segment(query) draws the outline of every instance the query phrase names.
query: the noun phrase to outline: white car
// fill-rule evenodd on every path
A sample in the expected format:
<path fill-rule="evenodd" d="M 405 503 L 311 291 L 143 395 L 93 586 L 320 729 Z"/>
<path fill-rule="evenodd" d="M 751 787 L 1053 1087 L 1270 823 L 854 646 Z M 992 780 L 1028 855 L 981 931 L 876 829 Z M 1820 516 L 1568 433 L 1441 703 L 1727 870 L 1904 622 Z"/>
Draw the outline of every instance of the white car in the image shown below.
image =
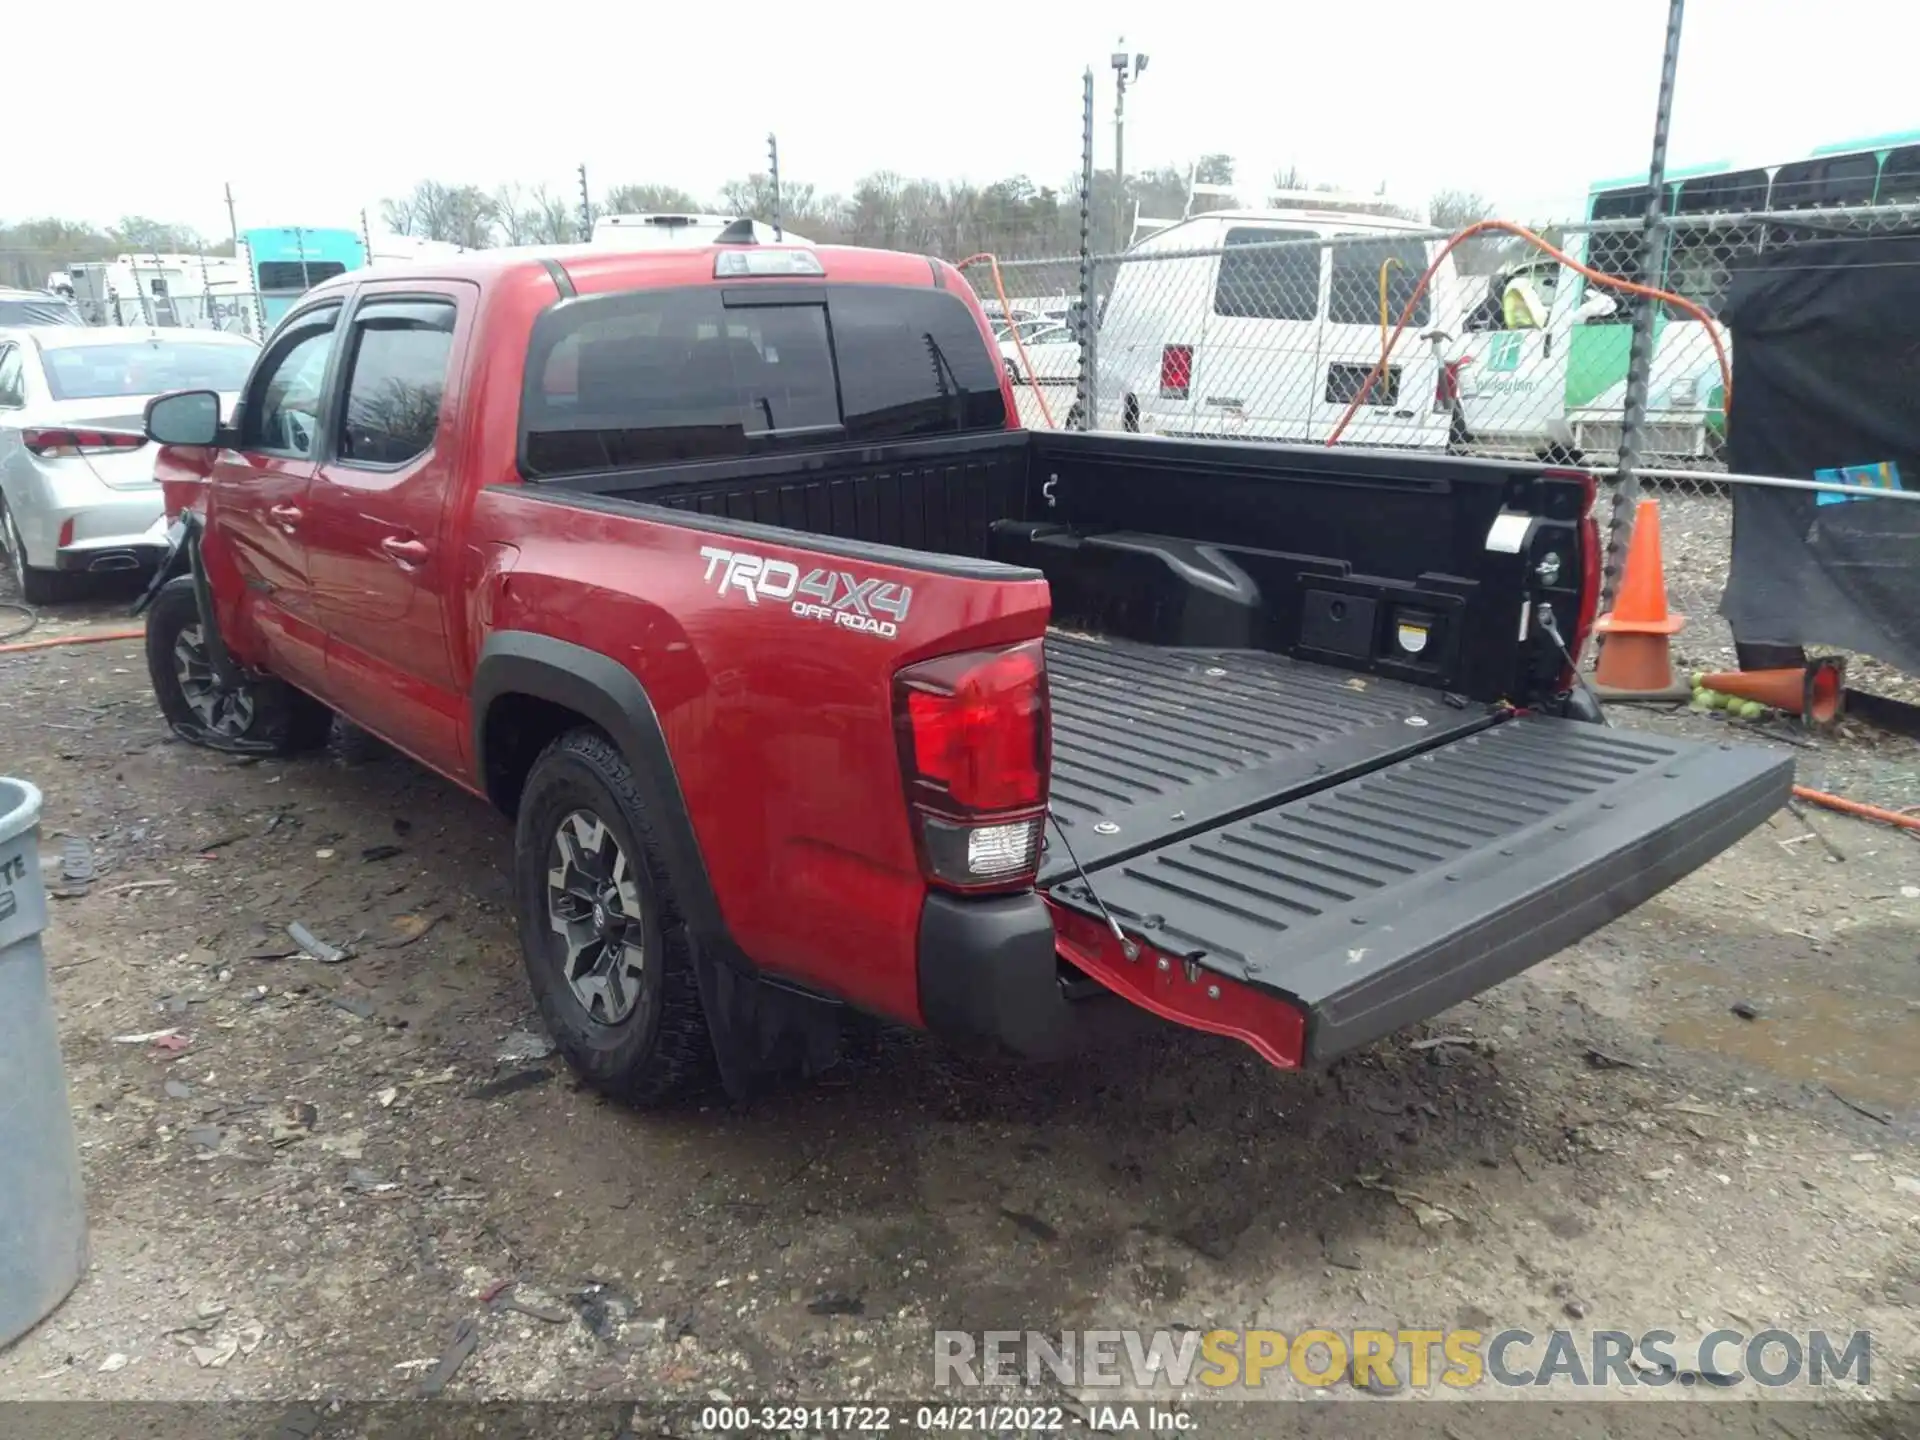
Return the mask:
<path fill-rule="evenodd" d="M 37 604 L 63 598 L 79 574 L 143 569 L 159 561 L 165 546 L 162 493 L 153 476 L 154 450 L 148 447 L 143 430 L 145 404 L 155 395 L 185 389 L 215 389 L 230 410 L 258 351 L 254 341 L 222 332 L 138 327 L 51 326 L 0 331 L 0 546 L 26 601 Z"/>
<path fill-rule="evenodd" d="M 84 319 L 72 301 L 70 288 L 65 295 L 51 291 L 31 291 L 0 287 L 0 328 L 81 325 Z"/>
<path fill-rule="evenodd" d="M 1010 378 L 1015 385 L 1024 385 L 1030 380 L 1042 386 L 1076 385 L 1080 371 L 1080 347 L 1074 331 L 1064 326 L 1050 325 L 1039 329 L 1022 329 L 1020 345 L 1016 345 L 1010 335 L 1001 340 L 999 347 Z M 1030 378 L 1021 359 L 1022 347 L 1033 372 Z"/>

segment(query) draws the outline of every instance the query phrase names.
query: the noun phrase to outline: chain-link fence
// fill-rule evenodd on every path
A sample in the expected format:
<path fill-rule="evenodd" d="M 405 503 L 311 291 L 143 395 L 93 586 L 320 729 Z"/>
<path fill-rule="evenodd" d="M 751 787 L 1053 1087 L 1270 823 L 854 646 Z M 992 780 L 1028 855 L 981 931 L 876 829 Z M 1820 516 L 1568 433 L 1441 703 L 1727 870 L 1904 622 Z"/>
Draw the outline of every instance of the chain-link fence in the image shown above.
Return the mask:
<path fill-rule="evenodd" d="M 995 325 L 1023 424 L 1255 442 L 1337 444 L 1580 464 L 1611 484 L 1620 472 L 1632 331 L 1641 307 L 1652 308 L 1653 344 L 1636 470 L 1643 491 L 1661 500 L 1669 597 L 1690 622 L 1679 650 L 1706 668 L 1731 668 L 1733 641 L 1716 613 L 1731 561 L 1731 486 L 1747 482 L 1726 474 L 1726 409 L 1736 361 L 1722 312 L 1743 263 L 1810 241 L 1856 240 L 1920 230 L 1920 205 L 1671 216 L 1656 228 L 1652 278 L 1642 277 L 1647 232 L 1640 218 L 1529 226 L 1572 264 L 1509 232 L 1478 233 L 1443 254 L 1450 235 L 1390 216 L 1197 215 L 1116 255 L 1090 256 L 1083 298 L 1080 257 L 1008 262 L 968 270 Z M 1819 265 L 1848 265 L 1847 248 L 1826 245 Z M 1660 295 L 1638 294 L 1600 277 L 1641 282 Z"/>

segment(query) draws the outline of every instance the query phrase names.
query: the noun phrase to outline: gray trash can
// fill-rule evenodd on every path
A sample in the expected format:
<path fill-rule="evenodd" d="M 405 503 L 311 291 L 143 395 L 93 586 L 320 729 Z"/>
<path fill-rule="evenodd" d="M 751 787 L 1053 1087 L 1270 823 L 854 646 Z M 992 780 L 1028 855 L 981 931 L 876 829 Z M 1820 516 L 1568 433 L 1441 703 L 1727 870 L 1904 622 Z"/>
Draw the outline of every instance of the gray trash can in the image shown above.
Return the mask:
<path fill-rule="evenodd" d="M 86 1229 L 80 1168 L 41 939 L 47 912 L 37 847 L 41 795 L 32 784 L 0 776 L 0 1347 L 14 1341 L 50 1313 L 76 1285 L 86 1265 Z"/>

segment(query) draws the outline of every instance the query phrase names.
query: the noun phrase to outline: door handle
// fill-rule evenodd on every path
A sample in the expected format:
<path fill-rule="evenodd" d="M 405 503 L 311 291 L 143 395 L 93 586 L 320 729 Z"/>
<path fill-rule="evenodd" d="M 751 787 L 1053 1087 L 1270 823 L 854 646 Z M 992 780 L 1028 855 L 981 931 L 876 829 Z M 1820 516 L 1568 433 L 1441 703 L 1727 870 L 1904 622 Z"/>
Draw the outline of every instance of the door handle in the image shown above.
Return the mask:
<path fill-rule="evenodd" d="M 429 547 L 418 539 L 408 539 L 397 536 L 388 536 L 381 540 L 380 547 L 386 554 L 405 565 L 419 565 L 429 557 Z"/>
<path fill-rule="evenodd" d="M 269 514 L 276 520 L 290 526 L 298 523 L 303 517 L 303 512 L 299 507 L 291 505 L 276 505 L 269 508 Z"/>

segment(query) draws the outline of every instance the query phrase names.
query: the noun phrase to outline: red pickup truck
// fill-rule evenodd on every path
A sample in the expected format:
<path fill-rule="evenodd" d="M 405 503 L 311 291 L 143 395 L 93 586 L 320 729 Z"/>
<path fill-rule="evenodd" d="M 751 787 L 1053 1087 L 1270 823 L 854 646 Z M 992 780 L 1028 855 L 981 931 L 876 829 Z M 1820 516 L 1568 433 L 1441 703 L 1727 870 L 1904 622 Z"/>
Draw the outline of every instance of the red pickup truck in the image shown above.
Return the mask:
<path fill-rule="evenodd" d="M 153 599 L 147 653 L 162 712 L 198 742 L 285 752 L 321 741 L 335 711 L 516 818 L 514 906 L 534 995 L 564 1054 L 594 1085 L 638 1103 L 668 1099 L 715 1071 L 736 1092 L 767 1070 L 828 1062 L 850 1010 L 1033 1056 L 1050 1056 L 1147 1015 L 1242 1040 L 1277 1067 L 1320 1062 L 1430 1015 L 1522 970 L 1649 897 L 1756 826 L 1788 793 L 1791 766 L 1766 752 L 1605 728 L 1571 671 L 1597 602 L 1591 480 L 1578 472 L 1407 454 L 1021 430 L 981 308 L 949 264 L 860 249 L 724 245 L 683 251 L 506 253 L 349 274 L 308 291 L 269 340 L 231 418 L 210 392 L 167 395 L 148 409 L 182 542 Z"/>

